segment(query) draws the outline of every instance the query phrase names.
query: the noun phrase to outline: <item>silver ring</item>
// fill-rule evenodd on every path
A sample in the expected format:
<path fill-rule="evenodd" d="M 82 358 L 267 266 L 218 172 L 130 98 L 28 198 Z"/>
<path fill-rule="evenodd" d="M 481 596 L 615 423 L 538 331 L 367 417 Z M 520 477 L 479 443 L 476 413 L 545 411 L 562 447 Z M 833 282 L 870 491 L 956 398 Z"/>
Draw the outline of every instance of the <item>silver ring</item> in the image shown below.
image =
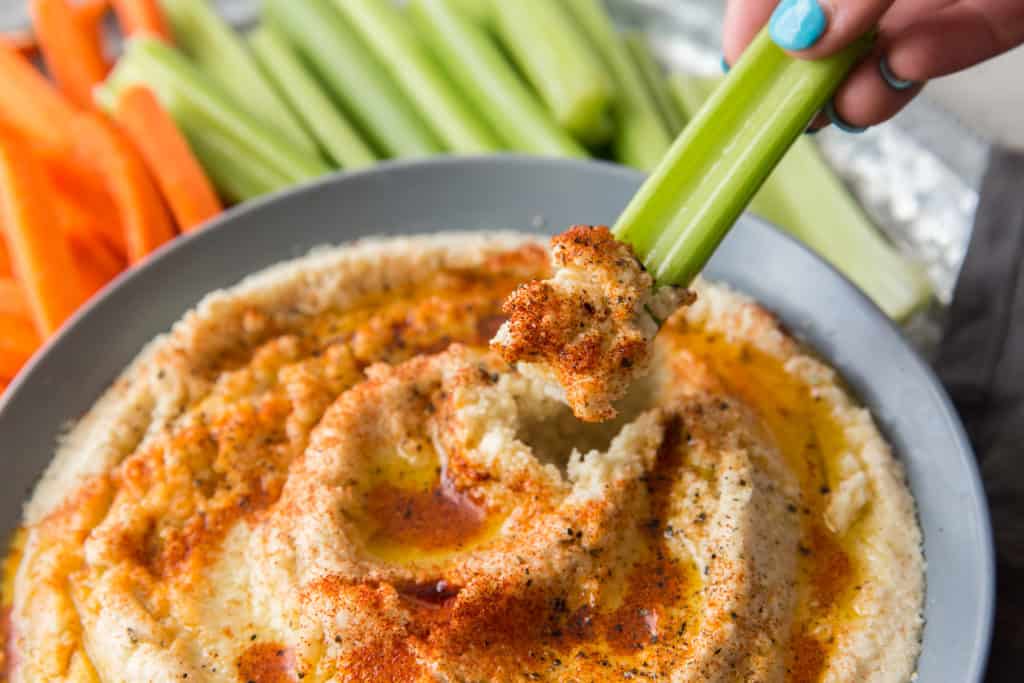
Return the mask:
<path fill-rule="evenodd" d="M 879 61 L 879 70 L 883 79 L 893 90 L 900 91 L 904 91 L 912 88 L 919 84 L 915 81 L 900 79 L 892 71 L 888 63 L 887 58 L 883 55 Z"/>

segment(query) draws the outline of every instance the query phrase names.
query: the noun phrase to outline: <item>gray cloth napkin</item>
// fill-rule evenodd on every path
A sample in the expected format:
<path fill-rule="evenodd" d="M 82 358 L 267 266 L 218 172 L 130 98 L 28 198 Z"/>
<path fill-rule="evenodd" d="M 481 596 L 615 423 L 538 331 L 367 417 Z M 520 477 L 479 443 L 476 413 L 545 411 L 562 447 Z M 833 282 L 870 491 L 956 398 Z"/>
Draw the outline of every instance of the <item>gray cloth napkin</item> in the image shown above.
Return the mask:
<path fill-rule="evenodd" d="M 949 323 L 935 366 L 963 419 L 978 458 L 992 516 L 997 551 L 997 607 L 995 635 L 986 680 L 997 683 L 1022 681 L 1024 660 L 1024 153 L 994 148 L 986 174 L 972 239 L 954 296 Z"/>

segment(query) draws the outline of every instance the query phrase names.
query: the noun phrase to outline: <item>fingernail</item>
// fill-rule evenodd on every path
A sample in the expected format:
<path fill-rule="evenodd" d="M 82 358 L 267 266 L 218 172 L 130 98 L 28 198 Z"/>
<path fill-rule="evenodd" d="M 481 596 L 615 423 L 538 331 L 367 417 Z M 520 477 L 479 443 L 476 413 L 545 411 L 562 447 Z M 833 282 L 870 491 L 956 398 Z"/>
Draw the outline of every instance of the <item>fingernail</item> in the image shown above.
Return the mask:
<path fill-rule="evenodd" d="M 775 43 L 784 49 L 797 51 L 806 49 L 814 45 L 824 33 L 827 25 L 827 18 L 818 0 L 782 0 L 772 15 L 769 29 L 771 37 Z"/>
<path fill-rule="evenodd" d="M 729 73 L 731 67 L 726 60 L 726 58 L 722 55 L 720 63 L 721 69 L 723 73 Z"/>
<path fill-rule="evenodd" d="M 834 106 L 833 102 L 829 101 L 826 105 L 824 111 L 833 125 L 844 132 L 851 134 L 860 134 L 866 131 L 867 127 L 856 126 L 848 122 L 840 116 Z"/>
<path fill-rule="evenodd" d="M 804 135 L 811 136 L 817 135 L 821 130 L 820 128 L 808 128 L 804 130 Z"/>

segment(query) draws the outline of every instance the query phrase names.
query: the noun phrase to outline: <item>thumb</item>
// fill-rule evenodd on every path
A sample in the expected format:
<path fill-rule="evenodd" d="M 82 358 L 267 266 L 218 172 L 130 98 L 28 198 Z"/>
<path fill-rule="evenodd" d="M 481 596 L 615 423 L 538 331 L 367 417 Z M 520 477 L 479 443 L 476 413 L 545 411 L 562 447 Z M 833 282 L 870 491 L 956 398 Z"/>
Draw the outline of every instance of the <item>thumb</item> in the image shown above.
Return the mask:
<path fill-rule="evenodd" d="M 774 10 L 769 23 L 771 37 L 778 45 L 802 58 L 817 59 L 834 54 L 875 27 L 886 12 L 893 4 L 895 0 L 782 0 Z"/>

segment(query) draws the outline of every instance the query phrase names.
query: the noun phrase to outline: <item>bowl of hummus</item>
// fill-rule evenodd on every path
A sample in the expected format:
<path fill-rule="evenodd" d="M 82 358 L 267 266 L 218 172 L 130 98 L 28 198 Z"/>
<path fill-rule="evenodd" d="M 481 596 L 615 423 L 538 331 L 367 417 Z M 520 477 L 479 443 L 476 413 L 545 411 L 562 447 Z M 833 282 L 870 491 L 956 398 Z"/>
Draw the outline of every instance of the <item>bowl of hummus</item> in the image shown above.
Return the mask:
<path fill-rule="evenodd" d="M 70 324 L 16 384 L 0 412 L 7 466 L 0 518 L 11 540 L 3 575 L 3 674 L 11 681 L 864 681 L 981 680 L 991 625 L 993 588 L 991 532 L 974 462 L 955 412 L 928 368 L 873 305 L 808 251 L 756 219 L 745 216 L 677 309 L 654 326 L 636 327 L 640 348 L 617 338 L 595 346 L 573 327 L 641 305 L 602 280 L 602 295 L 554 318 L 541 315 L 542 285 L 604 272 L 589 257 L 642 179 L 611 165 L 508 157 L 395 164 L 327 180 L 237 210 L 125 276 Z M 556 378 L 513 345 L 526 336 L 560 361 Z M 593 400 L 606 388 L 609 369 L 630 374 L 608 401 Z"/>

